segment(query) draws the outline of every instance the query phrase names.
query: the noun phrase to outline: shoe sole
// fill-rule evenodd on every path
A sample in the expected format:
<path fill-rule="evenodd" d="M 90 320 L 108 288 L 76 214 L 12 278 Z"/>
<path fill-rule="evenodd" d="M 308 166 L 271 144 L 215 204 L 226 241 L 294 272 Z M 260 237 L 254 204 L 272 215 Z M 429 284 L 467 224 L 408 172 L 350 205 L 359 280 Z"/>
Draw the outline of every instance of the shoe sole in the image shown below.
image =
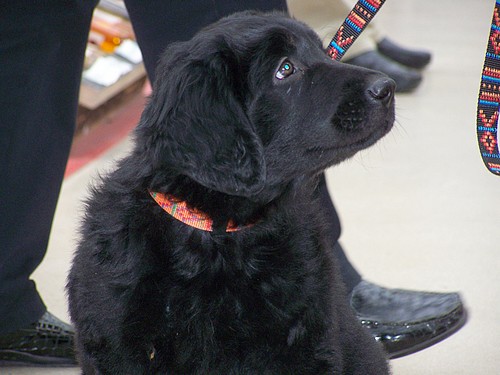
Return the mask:
<path fill-rule="evenodd" d="M 26 366 L 39 366 L 62 367 L 74 367 L 78 366 L 75 361 L 67 358 L 44 356 L 40 356 L 34 355 L 27 353 L 21 353 L 17 351 L 9 350 L 0 350 L 0 367 L 13 366 L 11 367 Z"/>
<path fill-rule="evenodd" d="M 388 358 L 391 360 L 399 358 L 410 355 L 430 347 L 440 342 L 449 337 L 455 333 L 459 330 L 466 324 L 468 317 L 467 310 L 463 307 L 463 313 L 460 318 L 455 325 L 445 332 L 419 344 L 413 346 L 399 351 L 388 353 Z"/>
<path fill-rule="evenodd" d="M 5 366 L 40 366 L 63 367 L 75 367 L 79 365 L 70 359 L 58 357 L 38 356 L 27 353 L 21 353 L 16 351 L 6 350 L 0 350 L 0 367 Z M 399 351 L 388 353 L 388 358 L 391 360 L 410 355 L 430 347 L 440 342 L 454 334 L 466 324 L 468 317 L 467 310 L 464 308 L 461 316 L 454 326 L 442 334 L 436 336 L 431 339 L 421 343 Z"/>

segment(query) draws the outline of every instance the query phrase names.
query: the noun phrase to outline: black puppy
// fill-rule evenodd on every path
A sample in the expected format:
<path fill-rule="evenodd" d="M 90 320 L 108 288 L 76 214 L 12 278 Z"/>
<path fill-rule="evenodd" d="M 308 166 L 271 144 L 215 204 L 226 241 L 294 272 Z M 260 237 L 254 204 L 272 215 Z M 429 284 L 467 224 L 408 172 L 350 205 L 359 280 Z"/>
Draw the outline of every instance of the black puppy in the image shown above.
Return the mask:
<path fill-rule="evenodd" d="M 220 374 L 316 374 L 386 375 L 389 370 L 380 346 L 358 323 L 348 305 L 331 250 L 323 237 L 323 215 L 314 194 L 318 173 L 373 144 L 391 129 L 394 118 L 393 97 L 394 83 L 383 74 L 331 61 L 326 55 L 316 34 L 303 24 L 279 14 L 238 13 L 202 30 L 190 41 L 169 46 L 160 63 L 152 95 L 136 131 L 134 150 L 92 191 L 83 225 L 82 236 L 69 277 L 68 287 L 71 316 L 77 331 L 77 347 L 84 374 Z"/>

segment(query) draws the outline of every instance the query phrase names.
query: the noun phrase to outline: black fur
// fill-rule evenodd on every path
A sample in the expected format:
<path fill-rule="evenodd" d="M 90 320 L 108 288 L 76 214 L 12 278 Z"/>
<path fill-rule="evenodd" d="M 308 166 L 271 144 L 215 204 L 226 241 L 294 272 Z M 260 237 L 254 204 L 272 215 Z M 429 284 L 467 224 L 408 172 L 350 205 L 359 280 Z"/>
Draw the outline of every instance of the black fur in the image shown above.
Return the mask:
<path fill-rule="evenodd" d="M 336 374 L 379 375 L 389 373 L 381 348 L 359 324 L 349 308 L 329 244 L 323 243 L 322 213 L 314 195 L 318 172 L 370 145 L 390 130 L 394 117 L 392 101 L 375 100 L 368 90 L 382 74 L 331 61 L 325 54 L 317 36 L 304 25 L 279 14 L 237 13 L 203 30 L 190 41 L 171 45 L 161 60 L 153 93 L 137 128 L 135 148 L 92 192 L 82 228 L 82 236 L 67 283 L 71 316 L 77 331 L 77 347 L 84 374 L 205 374 Z M 148 189 L 172 194 L 214 218 L 215 232 L 205 232 L 183 224 L 164 212 L 150 197 Z M 277 79 L 276 72 L 285 58 L 295 66 L 295 72 L 286 79 Z M 222 230 L 230 218 L 239 224 L 256 223 L 251 227 L 230 234 Z"/>

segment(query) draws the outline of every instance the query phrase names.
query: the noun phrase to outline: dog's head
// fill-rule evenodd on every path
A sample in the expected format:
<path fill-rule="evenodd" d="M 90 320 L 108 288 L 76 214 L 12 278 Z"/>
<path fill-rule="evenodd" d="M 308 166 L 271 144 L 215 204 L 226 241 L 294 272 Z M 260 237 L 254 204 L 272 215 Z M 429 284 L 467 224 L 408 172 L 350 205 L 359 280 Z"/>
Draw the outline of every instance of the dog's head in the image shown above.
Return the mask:
<path fill-rule="evenodd" d="M 152 96 L 144 112 L 137 134 L 139 150 L 153 171 L 168 169 L 172 173 L 187 177 L 212 190 L 236 196 L 251 197 L 277 188 L 302 175 L 318 172 L 353 155 L 358 151 L 373 144 L 391 129 L 394 119 L 394 82 L 380 73 L 336 62 L 327 57 L 316 34 L 305 25 L 280 14 L 239 13 L 224 19 L 204 29 L 188 42 L 175 43 L 168 48 L 160 61 Z"/>

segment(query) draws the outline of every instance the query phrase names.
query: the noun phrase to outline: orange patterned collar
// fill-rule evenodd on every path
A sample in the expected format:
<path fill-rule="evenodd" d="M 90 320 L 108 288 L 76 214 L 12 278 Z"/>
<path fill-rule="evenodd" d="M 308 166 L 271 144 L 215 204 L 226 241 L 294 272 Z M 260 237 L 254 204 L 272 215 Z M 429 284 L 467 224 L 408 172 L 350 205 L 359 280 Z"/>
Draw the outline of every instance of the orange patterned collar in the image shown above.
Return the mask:
<path fill-rule="evenodd" d="M 149 191 L 151 196 L 163 210 L 178 220 L 188 225 L 201 230 L 208 231 L 213 231 L 213 220 L 205 213 L 193 208 L 188 207 L 187 203 L 169 194 L 165 194 L 156 192 Z M 234 232 L 252 226 L 253 224 L 242 226 L 238 226 L 231 220 L 227 223 L 226 232 Z"/>

